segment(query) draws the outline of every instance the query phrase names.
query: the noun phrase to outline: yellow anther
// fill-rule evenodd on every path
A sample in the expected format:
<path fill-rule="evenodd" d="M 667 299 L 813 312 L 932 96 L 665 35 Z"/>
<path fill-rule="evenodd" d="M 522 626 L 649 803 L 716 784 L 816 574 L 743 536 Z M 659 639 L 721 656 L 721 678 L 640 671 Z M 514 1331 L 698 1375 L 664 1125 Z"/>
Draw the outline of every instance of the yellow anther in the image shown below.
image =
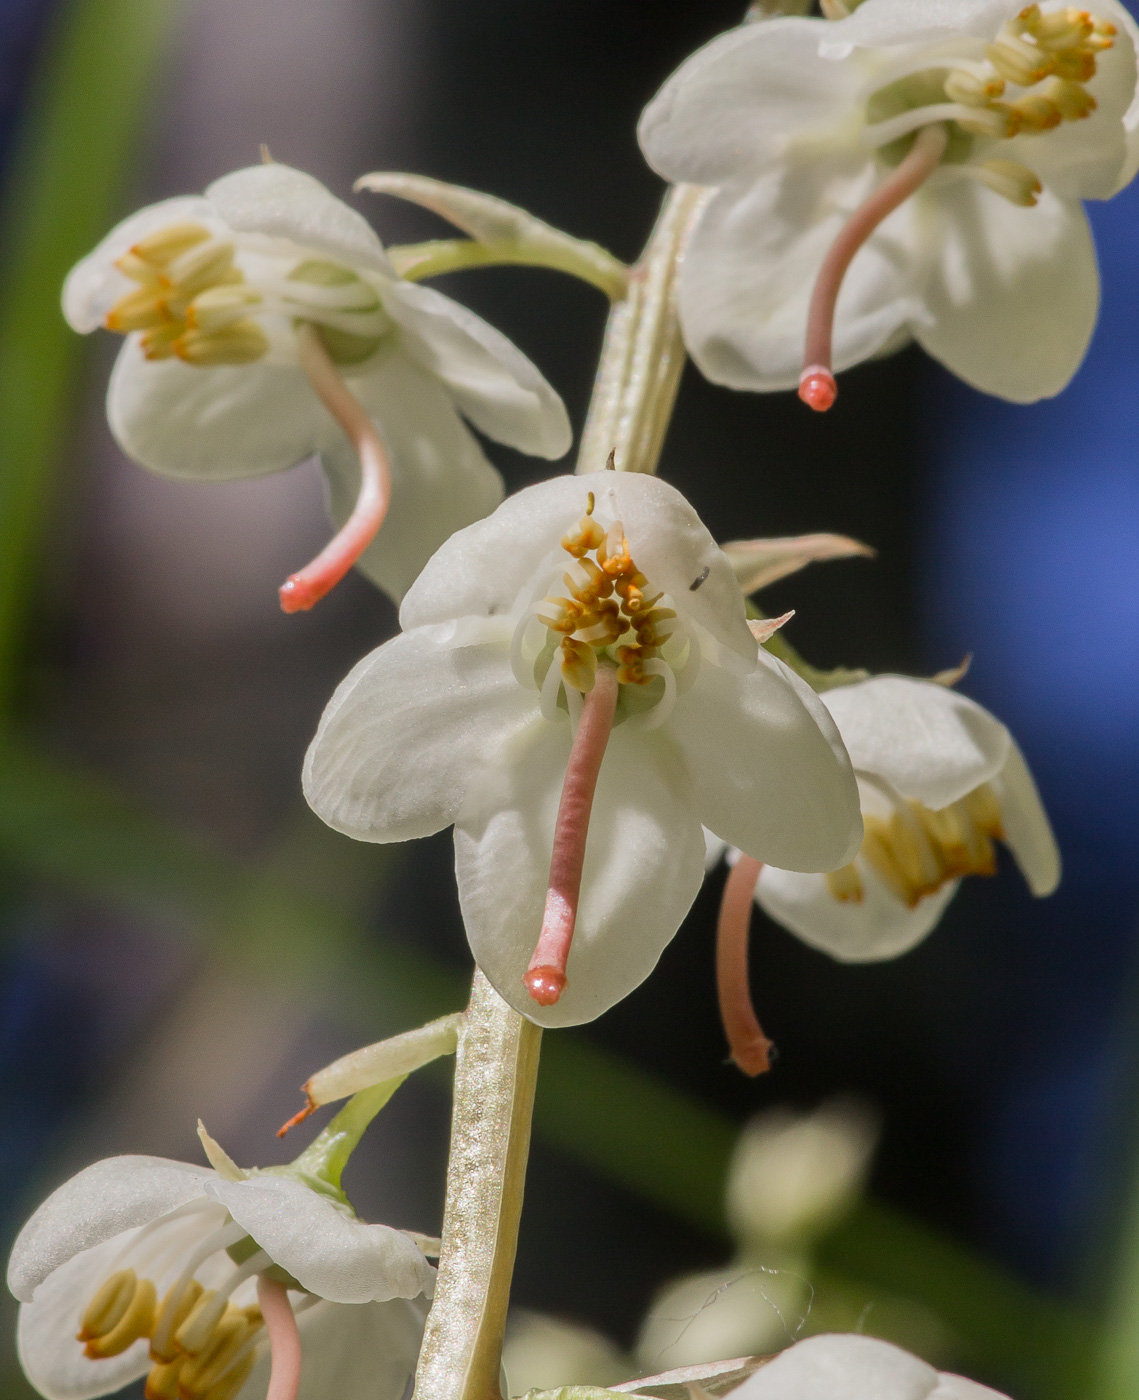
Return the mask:
<path fill-rule="evenodd" d="M 987 58 L 1001 77 L 1021 87 L 1030 87 L 1052 73 L 1055 67 L 1055 55 L 1010 34 L 1004 34 L 993 43 L 987 45 L 985 51 Z"/>
<path fill-rule="evenodd" d="M 149 360 L 159 360 L 173 357 L 175 353 L 175 344 L 185 332 L 184 322 L 173 320 L 143 334 L 140 345 L 145 358 Z"/>
<path fill-rule="evenodd" d="M 172 1362 L 182 1351 L 175 1339 L 175 1334 L 185 1321 L 197 1303 L 203 1292 L 203 1286 L 195 1279 L 191 1279 L 180 1291 L 174 1284 L 165 1296 L 158 1311 L 151 1339 L 150 1354 L 152 1360 L 162 1363 Z"/>
<path fill-rule="evenodd" d="M 116 1272 L 109 1276 L 95 1293 L 83 1314 L 80 1330 L 76 1339 L 83 1342 L 105 1335 L 112 1330 L 125 1313 L 136 1291 L 137 1278 L 133 1269 L 124 1269 Z"/>
<path fill-rule="evenodd" d="M 969 106 L 983 107 L 1004 94 L 1006 84 L 1004 79 L 997 75 L 982 77 L 970 72 L 960 69 L 951 71 L 945 80 L 944 87 L 945 95 L 950 101 Z"/>
<path fill-rule="evenodd" d="M 233 1400 L 240 1391 L 251 1371 L 255 1360 L 255 1354 L 251 1351 L 238 1361 L 205 1391 L 202 1400 Z"/>
<path fill-rule="evenodd" d="M 130 251 L 135 257 L 157 268 L 163 268 L 193 247 L 210 239 L 211 233 L 203 226 L 193 222 L 180 222 L 157 230 L 133 245 Z"/>
<path fill-rule="evenodd" d="M 965 797 L 963 801 L 973 820 L 981 831 L 993 839 L 1004 839 L 1003 824 L 998 800 L 991 786 L 986 783 L 975 789 Z"/>
<path fill-rule="evenodd" d="M 104 325 L 109 330 L 124 334 L 134 331 L 151 329 L 174 320 L 170 312 L 165 295 L 157 288 L 145 286 L 126 294 L 115 303 L 105 317 Z"/>
<path fill-rule="evenodd" d="M 567 533 L 561 540 L 561 547 L 578 560 L 590 550 L 596 550 L 605 538 L 604 532 L 596 521 L 589 518 L 592 513 L 593 492 L 589 496 L 590 505 L 580 522 L 576 532 Z"/>
<path fill-rule="evenodd" d="M 1081 120 L 1090 116 L 1097 106 L 1096 100 L 1079 82 L 1067 81 L 1057 77 L 1049 80 L 1044 84 L 1041 95 L 1058 110 L 1063 120 Z"/>
<path fill-rule="evenodd" d="M 1014 204 L 1023 207 L 1033 207 L 1043 187 L 1038 178 L 1032 170 L 1014 161 L 993 159 L 971 168 L 972 176 Z"/>
<path fill-rule="evenodd" d="M 179 1372 L 186 1358 L 180 1356 L 169 1362 L 160 1362 L 153 1365 L 147 1377 L 144 1392 L 145 1400 L 177 1400 L 179 1389 L 178 1384 Z"/>
<path fill-rule="evenodd" d="M 174 1341 L 184 1351 L 194 1354 L 201 1352 L 209 1343 L 215 1328 L 227 1305 L 226 1299 L 218 1297 L 215 1290 L 206 1290 L 199 1294 L 192 1308 L 174 1332 Z"/>
<path fill-rule="evenodd" d="M 179 1393 L 186 1396 L 200 1396 L 217 1381 L 236 1358 L 237 1354 L 256 1329 L 242 1310 L 229 1306 L 218 1321 L 206 1348 L 197 1355 L 191 1357 L 180 1370 L 178 1381 Z"/>
<path fill-rule="evenodd" d="M 1055 128 L 1063 121 L 1062 113 L 1056 104 L 1043 94 L 1027 93 L 1017 100 L 1012 106 L 1020 120 L 1020 127 L 1026 134 L 1037 133 Z"/>
<path fill-rule="evenodd" d="M 1070 81 L 1081 83 L 1086 82 L 1095 76 L 1097 69 L 1096 57 L 1093 52 L 1082 49 L 1056 55 L 1054 70 L 1054 76 Z"/>
<path fill-rule="evenodd" d="M 241 273 L 233 267 L 234 244 L 212 239 L 208 243 L 192 248 L 169 264 L 165 270 L 164 279 L 187 301 L 209 288 L 224 283 L 241 282 Z"/>
<path fill-rule="evenodd" d="M 147 1279 L 135 1281 L 132 1294 L 125 1310 L 112 1329 L 100 1336 L 87 1339 L 84 1351 L 89 1359 L 100 1359 L 121 1354 L 142 1337 L 148 1337 L 153 1325 L 156 1302 L 156 1293 L 153 1283 Z"/>
<path fill-rule="evenodd" d="M 994 103 L 987 107 L 977 107 L 955 119 L 958 126 L 972 134 L 995 139 L 1007 139 L 1017 134 L 1020 128 L 1021 117 L 1013 108 L 1004 103 Z"/>
<path fill-rule="evenodd" d="M 269 344 L 267 337 L 257 324 L 250 320 L 241 320 L 212 333 L 189 329 L 173 343 L 174 353 L 189 364 L 206 367 L 224 365 L 235 365 L 252 363 L 262 358 L 268 352 Z"/>
<path fill-rule="evenodd" d="M 861 903 L 864 898 L 864 887 L 855 865 L 852 863 L 826 874 L 826 881 L 829 893 L 838 901 L 844 903 Z"/>
<path fill-rule="evenodd" d="M 564 680 L 574 688 L 584 694 L 593 689 L 598 662 L 596 652 L 590 644 L 567 637 L 561 644 L 561 672 Z"/>
<path fill-rule="evenodd" d="M 240 320 L 248 314 L 249 309 L 262 301 L 261 295 L 251 288 L 241 285 L 224 285 L 210 288 L 198 295 L 187 308 L 185 318 L 188 327 L 211 333 L 227 327 Z"/>

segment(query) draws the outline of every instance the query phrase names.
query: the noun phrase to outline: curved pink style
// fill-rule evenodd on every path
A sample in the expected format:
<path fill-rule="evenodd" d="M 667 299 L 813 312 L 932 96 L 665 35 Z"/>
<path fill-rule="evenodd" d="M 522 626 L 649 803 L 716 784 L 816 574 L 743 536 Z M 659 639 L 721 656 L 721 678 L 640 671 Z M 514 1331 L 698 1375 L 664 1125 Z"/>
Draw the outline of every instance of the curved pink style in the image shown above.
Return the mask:
<path fill-rule="evenodd" d="M 586 694 L 567 766 L 555 827 L 546 902 L 541 932 L 523 981 L 532 998 L 544 1007 L 557 1003 L 567 986 L 565 971 L 575 927 L 590 815 L 598 776 L 614 720 L 618 689 L 615 667 L 602 663 L 597 669 L 593 688 Z M 556 652 L 553 664 L 559 664 Z"/>
<path fill-rule="evenodd" d="M 732 1060 L 747 1075 L 754 1077 L 769 1070 L 771 1043 L 764 1034 L 756 1016 L 751 998 L 748 971 L 748 943 L 754 893 L 762 867 L 761 862 L 742 853 L 729 871 L 722 898 L 717 930 L 716 958 L 717 988 L 720 1012 Z"/>
<path fill-rule="evenodd" d="M 388 454 L 370 418 L 341 378 L 316 330 L 304 325 L 297 334 L 300 364 L 318 397 L 343 430 L 357 452 L 361 469 L 361 484 L 356 504 L 347 522 L 323 550 L 304 568 L 291 576 L 279 590 L 280 605 L 286 613 L 310 609 L 340 581 L 376 536 L 387 512 L 391 494 L 391 472 Z"/>
<path fill-rule="evenodd" d="M 849 218 L 827 252 L 816 278 L 808 314 L 802 374 L 799 383 L 798 396 L 811 408 L 820 412 L 829 410 L 838 394 L 831 367 L 834 316 L 837 300 L 846 273 L 853 258 L 880 223 L 918 189 L 937 168 L 947 145 L 948 133 L 943 123 L 920 128 L 906 157 Z"/>
<path fill-rule="evenodd" d="M 258 1276 L 257 1291 L 258 1301 L 268 1334 L 271 1354 L 271 1368 L 266 1400 L 296 1400 L 299 1388 L 301 1369 L 301 1347 L 295 1315 L 289 1302 L 285 1286 L 262 1275 Z"/>

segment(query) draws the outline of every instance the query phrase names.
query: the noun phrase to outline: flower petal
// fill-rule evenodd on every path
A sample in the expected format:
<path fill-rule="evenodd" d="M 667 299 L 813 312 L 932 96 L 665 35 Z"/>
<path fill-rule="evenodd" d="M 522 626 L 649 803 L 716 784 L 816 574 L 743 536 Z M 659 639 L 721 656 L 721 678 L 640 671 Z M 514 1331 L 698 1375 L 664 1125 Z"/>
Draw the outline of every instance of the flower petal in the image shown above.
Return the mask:
<path fill-rule="evenodd" d="M 820 40 L 820 51 L 825 57 L 836 60 L 845 58 L 857 48 L 895 47 L 905 44 L 926 44 L 948 39 L 977 38 L 991 40 L 1005 19 L 1012 17 L 1022 7 L 1019 0 L 936 0 L 931 3 L 916 3 L 912 0 L 865 0 L 849 18 L 826 25 Z"/>
<path fill-rule="evenodd" d="M 795 387 L 801 371 L 809 301 L 823 258 L 852 211 L 867 197 L 878 176 L 864 152 L 782 166 L 749 186 L 722 188 L 707 206 L 689 244 L 681 270 L 680 311 L 686 345 L 702 372 L 711 380 L 737 389 L 771 390 Z M 838 297 L 834 334 L 833 364 L 840 370 L 884 350 L 923 315 L 920 292 L 925 273 L 925 243 L 910 200 L 888 217 L 855 255 Z"/>
<path fill-rule="evenodd" d="M 207 1190 L 275 1261 L 311 1292 L 337 1303 L 354 1304 L 433 1293 L 434 1271 L 417 1247 L 402 1232 L 384 1225 L 363 1223 L 301 1182 L 265 1173 L 242 1182 L 212 1181 Z"/>
<path fill-rule="evenodd" d="M 337 198 L 316 178 L 283 164 L 271 162 L 233 171 L 210 184 L 205 195 L 227 226 L 236 232 L 257 233 L 288 240 L 307 250 L 319 252 L 340 263 L 393 275 L 379 238 L 364 217 Z"/>
<path fill-rule="evenodd" d="M 978 704 L 948 687 L 902 676 L 884 675 L 826 692 L 822 699 L 836 722 L 856 770 L 882 776 L 903 795 L 934 809 L 943 808 L 999 774 L 1007 759 L 1011 738 L 1006 728 Z"/>
<path fill-rule="evenodd" d="M 950 882 L 909 909 L 881 883 L 863 860 L 857 866 L 863 889 L 862 902 L 841 902 L 832 895 L 823 876 L 793 872 L 765 865 L 756 889 L 755 900 L 770 917 L 811 946 L 843 962 L 854 963 L 893 958 L 905 953 L 932 932 L 956 891 L 959 881 Z"/>
<path fill-rule="evenodd" d="M 805 1339 L 784 1351 L 758 1371 L 733 1393 L 737 1400 L 929 1400 L 941 1379 L 933 1367 L 890 1343 L 855 1334 L 826 1334 Z"/>
<path fill-rule="evenodd" d="M 114 262 L 147 235 L 170 224 L 185 222 L 198 222 L 221 234 L 225 231 L 209 202 L 200 196 L 179 196 L 143 208 L 116 225 L 91 252 L 73 267 L 65 280 L 62 296 L 63 313 L 69 324 L 78 332 L 87 333 L 102 325 L 107 311 L 123 295 L 139 285 L 114 268 Z"/>
<path fill-rule="evenodd" d="M 14 1295 L 27 1303 L 50 1274 L 76 1255 L 134 1227 L 156 1219 L 204 1193 L 204 1185 L 215 1177 L 213 1170 L 157 1157 L 126 1155 L 99 1160 L 68 1180 L 41 1204 L 17 1236 L 9 1262 L 8 1285 Z"/>
<path fill-rule="evenodd" d="M 679 698 L 665 729 L 676 736 L 685 754 L 701 822 L 719 837 L 760 860 L 793 869 L 830 870 L 852 859 L 860 844 L 862 832 L 857 785 L 838 731 L 815 694 L 780 662 L 762 650 L 754 670 L 742 676 L 703 662 L 694 686 Z"/>
<path fill-rule="evenodd" d="M 392 496 L 387 516 L 376 539 L 357 563 L 360 570 L 398 603 L 431 555 L 456 531 L 490 514 L 503 500 L 503 481 L 461 420 L 447 393 L 436 379 L 397 351 L 388 351 L 371 362 L 369 375 L 351 382 L 351 387 L 377 426 L 391 458 Z M 360 479 L 359 459 L 342 434 L 334 445 L 322 451 L 321 460 L 329 483 L 329 513 L 338 526 L 346 521 L 355 505 Z"/>
<path fill-rule="evenodd" d="M 940 247 L 926 294 L 927 319 L 914 327 L 915 336 L 925 349 L 954 373 L 978 389 L 1017 402 L 1030 402 L 1057 394 L 1068 383 L 1082 359 L 1095 324 L 1099 298 L 1099 282 L 1094 247 L 1085 214 L 1078 203 L 1062 200 L 1046 188 L 1035 208 L 1019 208 L 992 191 L 962 181 L 921 192 L 912 203 L 929 201 L 925 215 L 938 224 Z"/>
<path fill-rule="evenodd" d="M 830 26 L 816 19 L 786 17 L 727 31 L 696 52 L 671 76 L 645 110 L 638 125 L 638 138 L 648 162 L 665 178 L 712 186 L 760 175 L 794 138 L 843 125 L 863 79 L 856 66 L 830 63 L 819 58 L 819 42 Z"/>
<path fill-rule="evenodd" d="M 217 480 L 255 476 L 291 467 L 317 450 L 336 427 L 320 406 L 302 372 L 297 368 L 263 362 L 250 365 L 206 368 L 192 366 L 177 359 L 147 361 L 142 355 L 137 334 L 128 338 L 116 361 L 108 390 L 107 413 L 113 434 L 124 451 L 137 462 L 162 475 L 194 479 Z"/>
<path fill-rule="evenodd" d="M 572 444 L 572 429 L 562 400 L 531 361 L 506 337 L 467 308 L 431 288 L 404 281 L 377 283 L 386 310 L 402 329 L 401 341 L 409 354 L 446 384 L 456 403 L 475 426 L 491 438 L 529 454 L 551 459 L 562 457 Z"/>
<path fill-rule="evenodd" d="M 645 980 L 678 928 L 702 883 L 704 847 L 683 768 L 675 749 L 661 733 L 631 733 L 624 725 L 614 729 L 601 767 L 590 824 L 576 930 L 567 967 L 568 987 L 557 1005 L 544 1009 L 531 999 L 522 983 L 542 922 L 556 815 L 570 747 L 569 726 L 540 722 L 513 740 L 473 784 L 455 825 L 456 866 L 463 917 L 476 961 L 502 997 L 520 1012 L 543 1026 L 573 1025 L 594 1019 Z"/>
<path fill-rule="evenodd" d="M 427 1310 L 421 1300 L 394 1299 L 390 1301 L 352 1306 L 322 1302 L 301 1313 L 297 1320 L 302 1354 L 300 1386 L 296 1400 L 403 1400 L 415 1371 Z M 265 1400 L 271 1363 L 268 1348 L 263 1348 L 236 1400 Z"/>
<path fill-rule="evenodd" d="M 992 783 L 1000 806 L 1004 838 L 1033 894 L 1040 897 L 1051 894 L 1059 883 L 1061 871 L 1060 855 L 1044 808 L 1034 781 L 1017 744 L 1010 738 L 1008 755 L 1003 767 Z"/>
<path fill-rule="evenodd" d="M 558 545 L 563 534 L 576 526 L 592 493 L 598 518 L 603 524 L 622 519 L 634 559 L 653 587 L 670 593 L 675 607 L 706 629 L 723 645 L 752 661 L 758 648 L 747 626 L 745 604 L 728 561 L 683 495 L 657 477 L 630 473 L 600 472 L 581 477 L 562 475 L 511 495 L 491 516 L 457 533 L 436 552 L 405 597 L 400 616 L 404 630 L 468 615 L 485 616 L 509 615 L 530 604 L 564 568 L 567 560 Z"/>
<path fill-rule="evenodd" d="M 326 708 L 305 760 L 302 786 L 309 804 L 331 827 L 357 839 L 382 842 L 407 840 L 437 832 L 454 820 L 471 776 L 483 757 L 538 714 L 537 695 L 518 684 L 509 664 L 509 628 L 503 628 L 497 644 L 462 645 L 455 623 L 416 630 L 395 637 L 360 662 L 339 687 Z"/>
<path fill-rule="evenodd" d="M 75 1336 L 84 1312 L 98 1288 L 117 1267 L 120 1254 L 130 1238 L 123 1232 L 69 1259 L 53 1271 L 36 1290 L 35 1300 L 21 1304 L 17 1327 L 17 1345 L 21 1365 L 34 1387 L 49 1400 L 86 1400 L 115 1391 L 149 1371 L 148 1342 L 142 1338 L 119 1355 L 98 1360 L 89 1359 Z"/>

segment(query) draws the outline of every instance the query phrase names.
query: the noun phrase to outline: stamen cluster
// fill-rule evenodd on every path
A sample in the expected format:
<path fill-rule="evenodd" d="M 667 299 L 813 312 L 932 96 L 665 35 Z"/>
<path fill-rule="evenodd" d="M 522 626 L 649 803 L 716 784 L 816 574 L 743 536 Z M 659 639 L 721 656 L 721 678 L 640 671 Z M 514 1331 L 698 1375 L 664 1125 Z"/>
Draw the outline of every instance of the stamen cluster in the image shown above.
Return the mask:
<path fill-rule="evenodd" d="M 994 840 L 1004 839 L 999 803 L 991 786 L 987 782 L 947 807 L 935 811 L 912 799 L 898 804 L 888 818 L 864 813 L 864 837 L 860 854 L 886 886 L 911 909 L 949 881 L 971 875 L 993 876 L 996 870 Z M 862 881 L 854 863 L 826 875 L 829 892 L 840 902 L 860 903 L 865 896 Z"/>
<path fill-rule="evenodd" d="M 247 312 L 262 300 L 258 292 L 244 285 L 244 275 L 234 264 L 235 244 L 215 237 L 201 224 L 186 222 L 167 226 L 139 241 L 114 263 L 118 270 L 141 286 L 117 300 L 106 317 L 106 328 L 121 333 L 143 331 L 142 348 L 147 359 L 158 360 L 175 356 L 193 365 L 247 364 L 262 358 L 269 349 L 268 338 Z"/>
<path fill-rule="evenodd" d="M 94 1360 L 119 1355 L 141 1338 L 149 1338 L 152 1366 L 145 1385 L 146 1400 L 234 1400 L 254 1365 L 254 1345 L 264 1321 L 257 1305 L 238 1307 L 230 1303 L 228 1291 L 205 1290 L 195 1278 L 178 1278 L 158 1305 L 155 1285 L 129 1268 L 116 1271 L 100 1286 L 84 1312 L 77 1339 L 85 1344 L 85 1355 Z"/>
<path fill-rule="evenodd" d="M 559 646 L 562 678 L 579 692 L 588 693 L 594 685 L 599 655 L 613 646 L 619 684 L 648 685 L 656 672 L 646 664 L 656 659 L 672 630 L 670 624 L 677 616 L 673 609 L 657 606 L 664 593 L 650 595 L 650 583 L 633 561 L 621 521 L 615 521 L 606 532 L 593 517 L 594 497 L 590 492 L 586 511 L 576 529 L 562 537 L 561 546 L 575 561 L 575 569 L 562 575 L 568 596 L 548 596 L 543 600 L 548 610 L 537 613 L 540 621 L 563 638 Z M 621 642 L 631 631 L 632 641 Z"/>

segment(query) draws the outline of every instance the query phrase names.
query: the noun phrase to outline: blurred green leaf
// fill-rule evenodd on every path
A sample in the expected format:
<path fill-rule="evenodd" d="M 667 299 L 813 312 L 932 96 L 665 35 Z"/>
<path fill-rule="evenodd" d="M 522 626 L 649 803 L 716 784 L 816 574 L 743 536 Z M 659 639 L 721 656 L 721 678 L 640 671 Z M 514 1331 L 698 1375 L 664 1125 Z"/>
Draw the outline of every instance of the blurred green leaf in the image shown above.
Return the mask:
<path fill-rule="evenodd" d="M 115 214 L 140 136 L 146 95 L 162 54 L 175 0 L 73 0 L 63 6 L 50 31 L 3 199 L 0 274 L 0 715 L 11 709 L 29 600 L 38 576 L 37 561 L 54 495 L 54 470 L 66 443 L 82 350 L 82 340 L 65 325 L 59 307 L 60 290 L 68 268 L 105 233 Z"/>
<path fill-rule="evenodd" d="M 352 908 L 389 851 L 344 840 L 308 817 L 263 868 L 251 870 L 167 828 L 99 779 L 73 773 L 24 747 L 0 743 L 0 854 L 19 861 L 38 878 L 166 920 L 176 916 L 206 929 L 212 953 L 320 1000 L 363 1040 L 388 1034 L 464 1005 L 467 979 L 400 943 L 370 937 Z M 595 1171 L 712 1235 L 723 1233 L 722 1186 L 739 1124 L 591 1044 L 580 1032 L 566 1031 L 545 1036 L 535 1127 L 539 1134 Z M 1082 1394 L 1094 1335 L 1089 1321 L 1027 1288 L 964 1248 L 881 1203 L 864 1203 L 824 1242 L 823 1264 L 867 1285 L 919 1302 L 936 1313 L 969 1348 L 970 1360 L 994 1377 L 1009 1377 L 1049 1400 Z M 323 898 L 295 883 L 298 869 L 325 886 Z"/>

